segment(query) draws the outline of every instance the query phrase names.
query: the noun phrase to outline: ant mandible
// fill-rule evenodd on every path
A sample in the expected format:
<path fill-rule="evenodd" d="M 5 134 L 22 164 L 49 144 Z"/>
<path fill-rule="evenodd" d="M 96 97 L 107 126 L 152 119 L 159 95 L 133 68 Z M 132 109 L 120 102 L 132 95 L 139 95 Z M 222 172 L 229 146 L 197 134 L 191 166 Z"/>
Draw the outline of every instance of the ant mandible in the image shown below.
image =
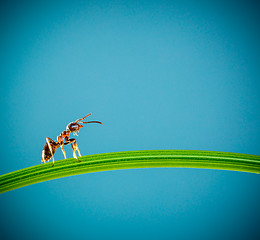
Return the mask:
<path fill-rule="evenodd" d="M 80 163 L 81 162 L 78 158 L 76 154 L 76 150 L 77 150 L 80 157 L 81 157 L 81 153 L 80 152 L 75 138 L 70 138 L 70 133 L 72 133 L 76 136 L 78 131 L 84 126 L 78 123 L 85 123 L 83 124 L 91 123 L 95 123 L 104 124 L 101 122 L 97 121 L 93 121 L 83 122 L 82 120 L 91 115 L 91 113 L 84 117 L 76 120 L 75 122 L 72 122 L 67 125 L 66 130 L 62 132 L 58 137 L 57 135 L 57 141 L 53 141 L 50 137 L 46 137 L 46 142 L 44 146 L 42 151 L 42 155 L 41 164 L 44 162 L 49 161 L 49 159 L 53 158 L 53 167 L 54 165 L 54 153 L 56 152 L 57 148 L 61 147 L 65 160 L 66 158 L 66 154 L 63 145 L 66 145 L 71 144 L 73 152 L 73 157 L 77 159 Z"/>

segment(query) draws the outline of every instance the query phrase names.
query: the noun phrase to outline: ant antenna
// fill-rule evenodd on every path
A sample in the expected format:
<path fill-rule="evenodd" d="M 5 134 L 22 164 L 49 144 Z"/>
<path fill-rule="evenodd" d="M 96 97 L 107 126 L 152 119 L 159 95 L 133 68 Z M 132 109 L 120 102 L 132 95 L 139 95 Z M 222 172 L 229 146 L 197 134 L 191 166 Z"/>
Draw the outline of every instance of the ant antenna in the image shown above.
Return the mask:
<path fill-rule="evenodd" d="M 78 122 L 86 124 L 89 123 L 95 123 L 104 124 L 102 122 L 96 121 L 92 121 L 84 122 L 80 121 Z"/>
<path fill-rule="evenodd" d="M 91 115 L 91 113 L 82 118 L 78 119 L 75 121 L 76 123 L 82 120 Z"/>

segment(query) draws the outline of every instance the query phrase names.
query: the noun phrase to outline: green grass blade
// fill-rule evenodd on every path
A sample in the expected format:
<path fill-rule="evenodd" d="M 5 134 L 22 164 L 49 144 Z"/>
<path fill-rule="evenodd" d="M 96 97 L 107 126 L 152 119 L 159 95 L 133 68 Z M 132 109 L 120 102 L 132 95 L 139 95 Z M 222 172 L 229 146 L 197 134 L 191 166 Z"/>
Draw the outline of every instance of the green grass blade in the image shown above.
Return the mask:
<path fill-rule="evenodd" d="M 222 152 L 188 150 L 147 150 L 143 151 L 135 151 L 108 153 L 84 156 L 79 159 L 83 162 L 79 162 L 73 158 L 56 161 L 53 168 L 51 162 L 42 165 L 38 165 L 9 173 L 0 176 L 0 193 L 2 193 L 19 188 L 37 183 L 64 177 L 88 173 L 123 169 L 146 168 L 169 168 L 173 167 L 184 168 L 198 168 L 213 169 L 228 170 L 255 173 L 260 173 L 260 156 L 256 155 Z"/>

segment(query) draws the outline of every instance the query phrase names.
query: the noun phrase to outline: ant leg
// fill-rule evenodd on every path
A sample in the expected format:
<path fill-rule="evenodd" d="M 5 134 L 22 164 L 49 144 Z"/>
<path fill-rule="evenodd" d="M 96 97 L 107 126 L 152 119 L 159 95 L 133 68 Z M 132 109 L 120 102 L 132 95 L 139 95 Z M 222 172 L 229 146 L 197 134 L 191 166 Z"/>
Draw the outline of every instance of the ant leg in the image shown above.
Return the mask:
<path fill-rule="evenodd" d="M 76 150 L 77 150 L 80 157 L 81 157 L 81 156 L 77 143 L 75 138 L 74 144 L 74 148 L 75 154 L 76 156 Z M 78 159 L 77 157 L 78 161 L 82 162 Z"/>
<path fill-rule="evenodd" d="M 51 143 L 50 145 L 50 140 L 53 141 L 53 140 L 47 137 L 46 136 L 46 141 L 50 150 L 50 151 L 52 155 L 53 161 L 53 167 L 54 165 L 54 156 L 52 150 Z"/>
<path fill-rule="evenodd" d="M 81 153 L 80 152 L 77 144 L 75 140 L 74 145 L 75 149 L 77 150 L 80 157 L 81 157 Z"/>
<path fill-rule="evenodd" d="M 79 160 L 76 154 L 76 147 L 72 145 L 74 144 L 72 142 L 71 144 L 73 151 L 73 157 L 75 158 L 80 162 L 82 161 L 80 160 Z M 81 156 L 81 155 L 80 154 L 80 156 Z"/>
<path fill-rule="evenodd" d="M 45 157 L 45 150 L 43 150 L 42 153 L 41 164 L 46 162 Z"/>
<path fill-rule="evenodd" d="M 66 159 L 66 155 L 65 151 L 63 147 L 63 145 L 61 145 L 61 148 L 64 155 L 65 160 Z"/>
<path fill-rule="evenodd" d="M 41 161 L 41 163 L 39 164 L 46 163 L 46 160 L 42 158 Z"/>
<path fill-rule="evenodd" d="M 75 149 L 73 145 L 73 143 L 71 143 L 72 148 L 73 152 L 73 157 L 77 159 L 78 161 L 78 157 L 76 155 Z"/>
<path fill-rule="evenodd" d="M 74 147 L 73 143 L 77 142 L 76 141 L 76 139 L 67 139 L 67 142 L 64 143 L 64 145 L 71 144 L 73 152 L 73 157 L 75 158 L 80 162 L 81 162 L 78 158 L 75 151 L 76 149 L 76 147 Z"/>

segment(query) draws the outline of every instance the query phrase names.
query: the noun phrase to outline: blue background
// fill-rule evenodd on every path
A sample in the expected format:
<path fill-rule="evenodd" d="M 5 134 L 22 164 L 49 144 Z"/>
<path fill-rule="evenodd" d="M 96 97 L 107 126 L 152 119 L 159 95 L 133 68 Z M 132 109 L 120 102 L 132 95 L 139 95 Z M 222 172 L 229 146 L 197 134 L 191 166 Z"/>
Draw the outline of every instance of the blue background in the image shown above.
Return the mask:
<path fill-rule="evenodd" d="M 208 150 L 260 154 L 260 84 L 259 80 L 260 72 L 260 8 L 257 1 L 191 1 L 187 0 L 171 1 L 10 1 L 1 3 L 0 11 L 1 91 L 0 97 L 1 103 L 1 159 L 0 174 L 39 164 L 41 159 L 41 152 L 47 136 L 53 139 L 71 122 L 92 112 L 88 120 L 98 120 L 104 122 L 103 126 L 97 124 L 85 125 L 78 137 L 78 144 L 82 155 L 109 152 L 134 150 L 167 149 Z M 228 171 L 197 169 L 140 169 L 114 171 L 81 175 L 37 184 L 5 193 L 0 196 L 0 239 L 6 239 L 260 239 L 259 225 L 260 221 L 260 177 L 255 174 Z M 55 154 L 56 160 L 64 158 L 59 148 Z M 71 147 L 66 146 L 67 157 L 72 157 Z"/>

